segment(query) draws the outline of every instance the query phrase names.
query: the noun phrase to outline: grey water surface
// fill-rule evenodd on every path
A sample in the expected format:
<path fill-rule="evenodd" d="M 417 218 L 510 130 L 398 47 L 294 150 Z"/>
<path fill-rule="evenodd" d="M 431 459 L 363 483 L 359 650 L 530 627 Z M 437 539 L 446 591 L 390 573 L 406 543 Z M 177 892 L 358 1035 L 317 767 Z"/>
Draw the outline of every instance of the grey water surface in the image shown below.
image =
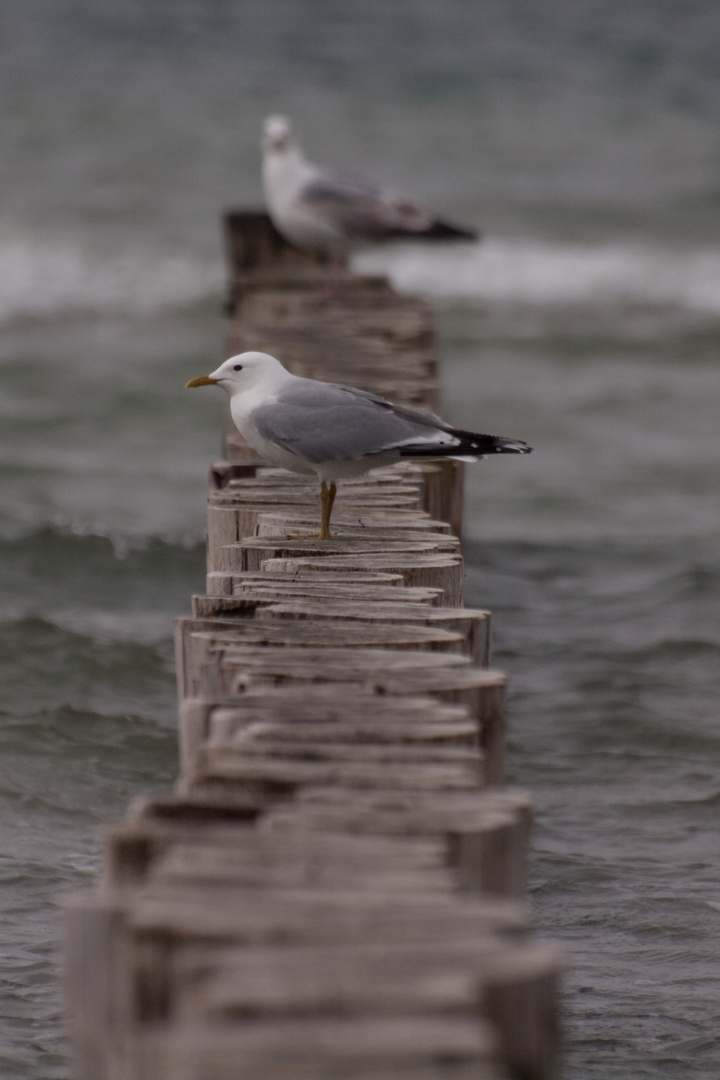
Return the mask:
<path fill-rule="evenodd" d="M 467 469 L 467 601 L 493 609 L 497 664 L 510 671 L 510 780 L 533 790 L 537 808 L 530 896 L 541 929 L 567 947 L 567 1069 L 571 1080 L 714 1079 L 720 1071 L 720 722 L 720 64 L 720 8 L 711 0 L 626 0 L 599 5 L 577 0 L 352 0 L 4 0 L 0 12 L 0 1076 L 7 1080 L 58 1080 L 69 1077 L 58 989 L 59 900 L 67 890 L 92 884 L 100 833 L 138 793 L 167 789 L 176 770 L 171 622 L 203 585 L 205 475 L 220 442 L 221 395 L 185 393 L 186 378 L 212 370 L 222 354 L 224 279 L 218 215 L 228 206 L 260 204 L 258 133 L 265 114 L 290 113 L 310 157 L 382 179 L 426 198 L 437 210 L 484 229 L 482 244 L 434 250 L 403 246 L 359 256 L 359 266 L 389 272 L 399 288 L 423 292 L 435 305 L 448 419 L 525 440 L 536 448 L 530 458 L 495 460 Z"/>

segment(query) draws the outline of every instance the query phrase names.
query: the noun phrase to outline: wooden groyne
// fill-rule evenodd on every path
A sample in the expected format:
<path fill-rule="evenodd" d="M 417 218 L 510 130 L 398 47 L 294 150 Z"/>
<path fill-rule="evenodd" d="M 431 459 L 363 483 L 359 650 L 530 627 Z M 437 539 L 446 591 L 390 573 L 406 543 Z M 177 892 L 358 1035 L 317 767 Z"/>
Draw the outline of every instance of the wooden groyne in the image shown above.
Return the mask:
<path fill-rule="evenodd" d="M 458 537 L 462 518 L 462 466 L 452 462 L 395 466 L 339 486 L 331 541 L 313 540 L 319 514 L 317 484 L 262 464 L 234 430 L 227 430 L 222 458 L 210 468 L 207 591 L 192 598 L 192 615 L 176 620 L 180 774 L 172 797 L 140 799 L 105 837 L 103 874 L 95 891 L 71 898 L 66 909 L 67 1004 L 77 1080 L 556 1080 L 559 1074 L 559 954 L 536 936 L 523 898 L 531 810 L 527 793 L 504 786 L 506 676 L 490 667 L 490 614 L 463 606 L 463 566 Z M 227 355 L 251 348 L 273 353 L 297 374 L 352 384 L 416 406 L 439 409 L 439 390 L 430 314 L 420 301 L 396 295 L 382 278 L 355 279 L 343 295 L 318 303 L 322 266 L 283 244 L 263 214 L 233 214 L 226 219 L 231 278 Z"/>

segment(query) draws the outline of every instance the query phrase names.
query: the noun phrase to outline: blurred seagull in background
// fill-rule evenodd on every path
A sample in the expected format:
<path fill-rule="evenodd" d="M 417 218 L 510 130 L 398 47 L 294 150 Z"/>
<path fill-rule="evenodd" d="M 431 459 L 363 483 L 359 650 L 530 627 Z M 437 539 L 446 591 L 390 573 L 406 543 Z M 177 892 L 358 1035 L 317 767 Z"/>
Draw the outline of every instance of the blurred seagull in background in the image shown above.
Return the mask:
<path fill-rule="evenodd" d="M 319 540 L 330 539 L 330 519 L 339 479 L 356 477 L 374 468 L 391 465 L 405 458 L 429 458 L 448 457 L 464 460 L 476 460 L 491 455 L 508 453 L 525 454 L 532 450 L 525 442 L 455 429 L 436 416 L 394 404 L 374 394 L 347 386 L 298 377 L 290 374 L 274 356 L 258 352 L 246 352 L 228 359 L 213 374 L 190 379 L 187 388 L 218 384 L 229 394 L 232 419 L 245 440 L 270 464 L 305 474 L 316 474 L 321 483 L 322 516 Z"/>
<path fill-rule="evenodd" d="M 337 286 L 345 269 L 349 252 L 362 244 L 395 239 L 446 240 L 478 240 L 477 231 L 453 224 L 436 217 L 414 199 L 382 188 L 367 180 L 330 172 L 308 162 L 294 137 L 290 121 L 285 116 L 268 117 L 264 124 L 262 177 L 267 209 L 276 228 L 287 240 L 301 249 L 323 253 L 329 258 L 332 276 Z"/>

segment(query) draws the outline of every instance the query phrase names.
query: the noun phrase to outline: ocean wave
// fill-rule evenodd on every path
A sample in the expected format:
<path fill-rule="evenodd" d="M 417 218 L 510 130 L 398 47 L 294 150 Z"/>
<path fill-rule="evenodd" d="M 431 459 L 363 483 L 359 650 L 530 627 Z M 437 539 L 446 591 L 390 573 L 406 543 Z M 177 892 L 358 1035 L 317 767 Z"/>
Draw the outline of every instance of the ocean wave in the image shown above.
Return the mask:
<path fill-rule="evenodd" d="M 195 558 L 199 552 L 205 552 L 205 539 L 197 535 L 177 535 L 119 534 L 97 527 L 58 521 L 54 523 L 0 530 L 0 562 L 19 556 L 26 559 L 56 557 L 61 553 L 87 560 L 100 556 L 123 562 L 134 559 L 159 558 L 161 562 L 170 558 Z"/>
<path fill-rule="evenodd" d="M 720 315 L 720 249 L 679 249 L 641 244 L 565 244 L 533 239 L 490 238 L 478 244 L 430 248 L 406 244 L 360 253 L 353 262 L 359 273 L 386 273 L 401 292 L 419 292 L 439 300 L 550 307 L 569 305 L 600 307 L 667 306 L 707 315 Z M 137 251 L 111 255 L 98 253 L 78 243 L 0 236 L 0 324 L 20 318 L 46 318 L 81 312 L 150 315 L 159 310 L 219 297 L 224 288 L 224 270 L 220 262 L 188 255 Z"/>
<path fill-rule="evenodd" d="M 173 616 L 187 609 L 189 593 L 202 588 L 204 577 L 204 544 L 187 545 L 149 538 L 143 543 L 120 543 L 96 534 L 74 534 L 48 528 L 11 539 L 0 539 L 0 636 L 6 627 L 28 619 L 45 621 L 62 630 L 81 634 L 98 641 L 125 640 L 146 644 L 168 639 Z"/>
<path fill-rule="evenodd" d="M 112 312 L 148 315 L 162 308 L 184 305 L 221 295 L 224 273 L 220 262 L 180 255 L 138 251 L 113 255 L 99 254 L 81 245 L 59 241 L 45 241 L 0 235 L 0 324 L 20 318 L 47 318 L 82 311 L 94 313 Z"/>
<path fill-rule="evenodd" d="M 395 287 L 403 291 L 421 292 L 433 298 L 540 306 L 572 305 L 613 306 L 671 306 L 708 315 L 720 314 L 720 250 L 714 248 L 679 250 L 645 244 L 619 244 L 575 245 L 532 240 L 490 238 L 478 244 L 431 249 L 406 245 L 360 254 L 354 264 L 363 273 L 388 273 Z"/>

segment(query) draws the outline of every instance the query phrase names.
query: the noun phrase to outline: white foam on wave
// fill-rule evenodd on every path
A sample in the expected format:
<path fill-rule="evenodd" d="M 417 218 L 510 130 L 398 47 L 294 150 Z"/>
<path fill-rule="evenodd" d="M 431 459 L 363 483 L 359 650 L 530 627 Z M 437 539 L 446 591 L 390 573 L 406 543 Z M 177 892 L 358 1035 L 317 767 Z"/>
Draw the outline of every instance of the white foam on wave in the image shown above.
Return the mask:
<path fill-rule="evenodd" d="M 668 306 L 709 315 L 720 314 L 720 249 L 682 249 L 636 244 L 575 245 L 536 240 L 490 238 L 478 244 L 431 246 L 402 245 L 363 252 L 353 262 L 359 272 L 388 274 L 396 288 L 405 292 L 419 292 L 438 299 L 545 307 L 575 304 L 596 307 L 643 305 Z M 224 270 L 220 261 L 142 250 L 103 256 L 79 244 L 0 236 L 0 324 L 24 317 L 50 317 L 76 312 L 125 312 L 143 315 L 221 295 L 224 285 Z"/>
<path fill-rule="evenodd" d="M 437 298 L 525 304 L 535 306 L 574 305 L 668 305 L 708 314 L 720 314 L 720 249 L 675 250 L 639 244 L 574 245 L 532 240 L 506 240 L 491 238 L 477 244 L 437 248 L 404 246 L 363 253 L 356 258 L 356 267 L 363 272 L 388 274 L 397 289 L 418 292 Z"/>
<path fill-rule="evenodd" d="M 0 237 L 0 324 L 17 318 L 56 316 L 77 311 L 149 314 L 159 309 L 198 301 L 210 296 L 219 296 L 223 286 L 223 267 L 218 263 L 174 255 L 145 252 L 125 253 L 114 256 L 99 255 L 79 245 L 16 238 Z"/>

